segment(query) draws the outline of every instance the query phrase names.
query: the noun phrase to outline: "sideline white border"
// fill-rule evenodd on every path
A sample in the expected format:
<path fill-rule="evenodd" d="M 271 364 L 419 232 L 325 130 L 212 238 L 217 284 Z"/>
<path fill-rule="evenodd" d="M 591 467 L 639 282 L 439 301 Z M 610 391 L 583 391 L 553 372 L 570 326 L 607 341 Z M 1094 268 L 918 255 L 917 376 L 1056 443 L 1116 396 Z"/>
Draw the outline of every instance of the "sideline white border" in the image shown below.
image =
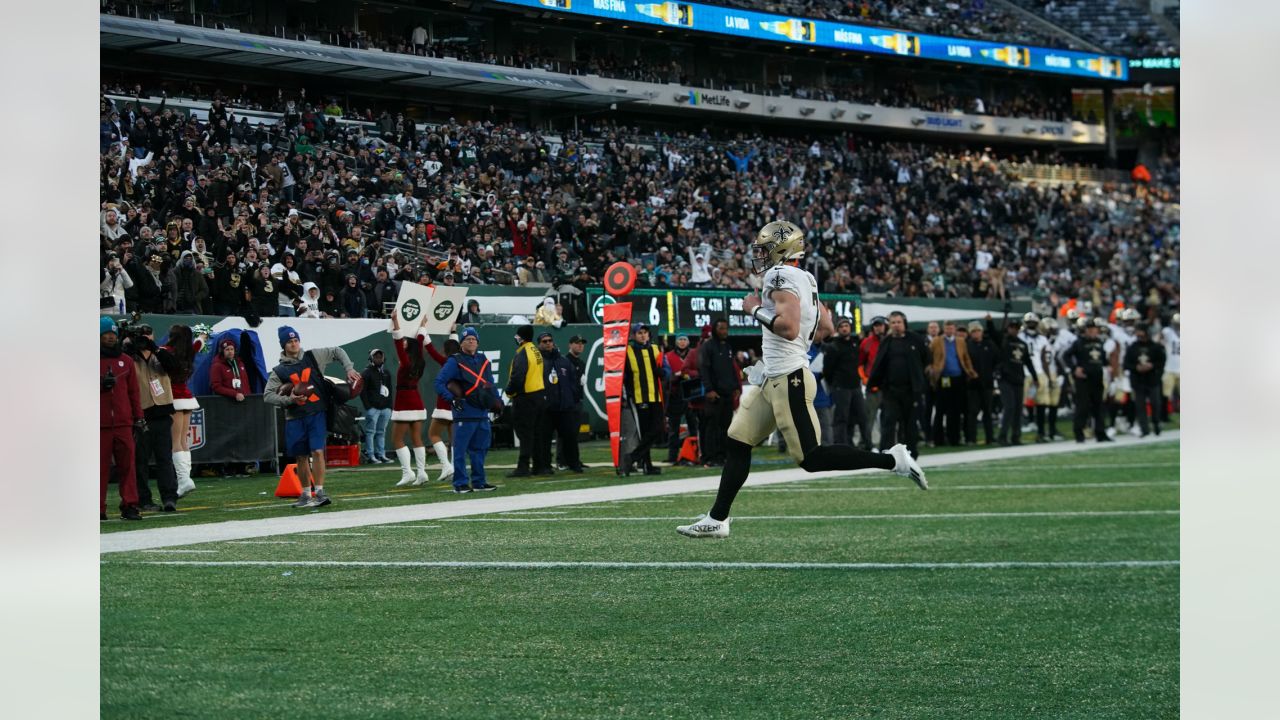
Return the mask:
<path fill-rule="evenodd" d="M 281 535 L 346 529 L 366 526 L 532 510 L 611 501 L 715 491 L 719 484 L 719 475 L 702 477 L 476 499 L 469 496 L 458 501 L 298 515 L 293 516 L 108 533 L 100 536 L 100 554 L 224 541 L 253 539 Z M 1142 439 L 1119 437 L 1115 443 L 1061 443 L 998 448 L 925 456 L 920 461 L 925 468 L 1149 445 L 1180 440 L 1180 433 L 1174 431 Z M 823 477 L 835 477 L 885 472 L 881 470 L 837 471 L 821 473 L 808 473 L 798 468 L 754 473 L 748 480 L 747 487 L 775 485 Z"/>

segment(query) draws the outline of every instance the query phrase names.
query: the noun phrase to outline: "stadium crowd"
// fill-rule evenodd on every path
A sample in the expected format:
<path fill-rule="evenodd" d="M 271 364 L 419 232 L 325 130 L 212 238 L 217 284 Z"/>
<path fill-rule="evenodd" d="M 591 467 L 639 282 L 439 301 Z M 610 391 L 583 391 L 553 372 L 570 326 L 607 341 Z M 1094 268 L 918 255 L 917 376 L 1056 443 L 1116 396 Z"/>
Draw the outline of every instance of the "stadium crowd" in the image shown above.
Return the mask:
<path fill-rule="evenodd" d="M 1085 291 L 1095 303 L 1147 301 L 1176 305 L 1178 291 L 1178 187 L 1164 185 L 1160 173 L 1150 185 L 1040 186 L 1018 180 L 1006 159 L 991 151 L 872 140 L 849 134 L 774 138 L 696 134 L 659 135 L 605 123 L 553 140 L 503 122 L 447 123 L 421 130 L 403 116 L 383 112 L 372 127 L 338 122 L 301 96 L 289 100 L 283 120 L 273 128 L 251 126 L 218 100 L 203 123 L 172 109 L 113 102 L 104 94 L 100 129 L 102 293 L 104 309 L 238 314 L 361 317 L 377 312 L 395 296 L 397 281 L 588 285 L 616 259 L 629 258 L 640 268 L 642 286 L 748 288 L 754 280 L 744 264 L 742 238 L 774 217 L 793 218 L 808 231 L 813 250 L 807 262 L 826 290 L 877 292 L 910 297 L 1009 297 L 1013 292 L 1074 297 Z"/>

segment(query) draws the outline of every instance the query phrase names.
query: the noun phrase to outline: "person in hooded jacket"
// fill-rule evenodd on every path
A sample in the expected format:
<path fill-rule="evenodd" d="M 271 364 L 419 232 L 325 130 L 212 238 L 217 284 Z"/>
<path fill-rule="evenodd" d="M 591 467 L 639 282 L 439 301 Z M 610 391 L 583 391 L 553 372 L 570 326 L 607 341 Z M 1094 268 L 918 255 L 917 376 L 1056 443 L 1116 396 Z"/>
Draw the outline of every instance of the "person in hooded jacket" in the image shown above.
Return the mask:
<path fill-rule="evenodd" d="M 393 387 L 390 374 L 385 365 L 385 356 L 381 349 L 375 348 L 369 352 L 369 363 L 362 373 L 364 385 L 361 391 L 361 400 L 364 406 L 364 430 L 366 441 L 366 456 L 371 463 L 387 463 L 392 462 L 385 455 L 387 427 L 391 419 Z"/>
<path fill-rule="evenodd" d="M 462 329 L 460 351 L 449 358 L 435 378 L 434 387 L 438 395 L 450 402 L 454 416 L 455 437 L 454 470 L 451 475 L 454 492 L 460 494 L 498 490 L 498 486 L 487 483 L 485 460 L 491 441 L 491 422 L 488 413 L 500 411 L 501 407 L 494 381 L 494 374 L 488 358 L 479 351 L 478 333 L 473 327 Z M 469 458 L 471 470 L 469 477 L 466 464 Z"/>
<path fill-rule="evenodd" d="M 297 302 L 297 316 L 305 318 L 320 318 L 326 316 L 320 309 L 320 302 L 321 300 L 319 288 L 315 282 L 305 282 L 302 287 L 302 291 Z"/>
<path fill-rule="evenodd" d="M 366 318 L 366 300 L 364 292 L 359 286 L 357 276 L 350 273 L 346 277 L 346 286 L 342 288 L 341 296 L 342 316 L 349 318 Z"/>

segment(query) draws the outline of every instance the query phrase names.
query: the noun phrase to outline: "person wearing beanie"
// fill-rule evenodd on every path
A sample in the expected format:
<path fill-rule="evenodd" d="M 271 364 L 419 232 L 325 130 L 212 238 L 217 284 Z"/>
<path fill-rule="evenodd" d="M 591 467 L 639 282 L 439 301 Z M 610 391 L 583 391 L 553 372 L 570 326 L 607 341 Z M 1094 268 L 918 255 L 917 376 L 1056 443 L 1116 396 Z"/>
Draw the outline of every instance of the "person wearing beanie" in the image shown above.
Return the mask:
<path fill-rule="evenodd" d="M 659 348 L 651 344 L 649 328 L 646 324 L 638 323 L 632 326 L 631 340 L 626 349 L 626 363 L 624 367 L 623 390 L 624 403 L 634 414 L 639 439 L 633 451 L 620 461 L 623 475 L 629 475 L 633 469 L 648 475 L 660 474 L 660 469 L 653 465 L 650 455 L 652 446 L 662 439 L 664 424 L 664 406 L 663 385 L 671 376 L 670 367 Z"/>
<path fill-rule="evenodd" d="M 666 408 L 668 432 L 668 447 L 667 462 L 673 465 L 678 462 L 682 443 L 680 435 L 680 426 L 683 418 L 688 430 L 688 437 L 698 437 L 698 414 L 692 407 L 685 393 L 685 383 L 698 380 L 700 376 L 697 363 L 697 354 L 691 350 L 690 341 L 688 335 L 678 335 L 675 339 L 674 347 L 664 354 L 664 359 L 671 371 L 670 391 Z"/>
<path fill-rule="evenodd" d="M 196 486 L 191 477 L 192 468 L 189 430 L 191 414 L 199 405 L 187 385 L 195 365 L 195 356 L 202 350 L 207 339 L 204 334 L 194 338 L 192 329 L 184 325 L 174 325 L 170 328 L 168 342 L 161 348 L 172 356 L 176 363 L 169 376 L 173 393 L 173 423 L 171 429 L 173 463 L 177 480 L 177 491 L 180 498 L 195 490 Z"/>
<path fill-rule="evenodd" d="M 438 482 L 444 483 L 450 480 L 454 472 L 454 464 L 449 455 L 449 448 L 445 441 L 446 435 L 452 436 L 451 429 L 454 418 L 454 414 L 451 402 L 437 394 L 435 405 L 427 431 L 429 440 L 442 468 Z M 449 358 L 460 351 L 459 341 L 452 335 L 444 343 L 443 353 L 435 347 L 429 336 L 424 336 L 426 340 L 425 350 L 442 368 Z"/>
<path fill-rule="evenodd" d="M 533 342 L 533 326 L 522 325 L 517 329 L 515 338 L 518 346 L 511 367 L 505 392 L 512 401 L 513 414 L 512 425 L 520 446 L 517 467 L 508 477 L 525 477 L 537 474 L 553 474 L 549 455 L 544 457 L 540 450 L 543 446 L 542 435 L 550 431 L 544 421 L 546 413 L 545 371 L 543 357 Z"/>
<path fill-rule="evenodd" d="M 280 362 L 269 374 L 264 392 L 264 402 L 285 408 L 285 454 L 295 458 L 302 494 L 292 507 L 305 508 L 325 506 L 332 502 L 324 490 L 327 425 L 326 407 L 330 390 L 323 378 L 324 370 L 332 363 L 340 363 L 345 371 L 346 380 L 353 385 L 362 380 L 346 352 L 340 347 L 314 348 L 304 353 L 298 332 L 290 326 L 282 325 L 277 329 L 281 348 Z"/>
<path fill-rule="evenodd" d="M 423 312 L 421 321 L 411 338 L 396 338 L 394 343 L 398 361 L 394 402 L 391 416 L 392 424 L 392 443 L 402 470 L 401 478 L 395 486 L 422 485 L 428 481 L 426 470 L 426 451 L 422 439 L 422 426 L 427 417 L 427 412 L 418 386 L 425 371 L 423 326 L 428 322 L 429 314 Z M 391 331 L 393 336 L 400 330 L 398 313 L 393 313 Z M 413 471 L 412 461 L 416 461 L 417 473 Z"/>
<path fill-rule="evenodd" d="M 126 520 L 141 520 L 136 487 L 135 452 L 133 428 L 146 426 L 140 403 L 135 366 L 132 358 L 122 352 L 118 335 L 118 326 L 112 318 L 102 315 L 100 322 L 100 519 L 106 521 L 106 498 L 113 459 L 116 468 L 121 500 L 121 517 Z"/>
<path fill-rule="evenodd" d="M 390 375 L 384 364 L 385 356 L 381 349 L 375 348 L 369 351 L 369 363 L 362 373 L 363 385 L 361 392 L 361 400 L 364 407 L 364 432 L 366 440 L 366 457 L 370 463 L 387 463 L 392 462 L 386 456 L 386 431 L 392 415 L 392 402 L 393 387 Z"/>
<path fill-rule="evenodd" d="M 140 510 L 175 512 L 178 498 L 172 445 L 173 395 L 170 374 L 176 371 L 176 361 L 168 351 L 157 346 L 154 340 L 154 332 L 149 325 L 140 325 L 127 349 L 134 362 L 140 403 L 146 423 L 134 436 L 137 496 Z M 150 486 L 150 470 L 153 463 L 155 468 L 160 499 L 163 506 L 156 505 Z"/>
<path fill-rule="evenodd" d="M 555 344 L 551 333 L 545 332 L 539 335 L 539 350 L 543 354 L 547 375 L 548 412 L 550 425 L 557 438 L 557 464 L 560 469 L 583 473 L 585 469 L 580 459 L 579 436 L 581 421 L 581 404 L 584 394 L 580 376 L 576 365 L 566 356 L 561 354 Z"/>
<path fill-rule="evenodd" d="M 475 328 L 467 327 L 462 330 L 459 351 L 447 359 L 434 381 L 437 396 L 449 402 L 453 415 L 454 458 L 451 476 L 454 492 L 460 494 L 476 491 L 492 491 L 499 488 L 488 483 L 484 466 L 492 435 L 489 412 L 501 412 L 502 406 L 497 394 L 491 365 L 487 357 L 479 351 L 479 336 Z M 470 459 L 470 476 L 466 463 Z"/>

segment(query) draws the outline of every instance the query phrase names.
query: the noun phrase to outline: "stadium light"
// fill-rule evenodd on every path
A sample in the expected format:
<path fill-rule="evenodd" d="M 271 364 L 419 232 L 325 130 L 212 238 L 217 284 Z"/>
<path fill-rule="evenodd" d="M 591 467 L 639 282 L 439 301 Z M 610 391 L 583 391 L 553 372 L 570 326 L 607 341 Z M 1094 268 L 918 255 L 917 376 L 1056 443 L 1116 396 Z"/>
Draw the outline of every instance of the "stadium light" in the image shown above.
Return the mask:
<path fill-rule="evenodd" d="M 845 115 L 845 110 L 841 108 L 833 108 L 830 113 L 832 119 L 839 119 Z"/>
<path fill-rule="evenodd" d="M 674 96 L 674 100 L 677 102 L 688 102 L 689 98 L 688 94 L 676 93 Z"/>
<path fill-rule="evenodd" d="M 925 123 L 926 119 L 922 116 L 914 116 L 910 118 L 911 124 L 915 126 L 919 126 Z"/>
<path fill-rule="evenodd" d="M 751 103 L 751 101 L 743 99 L 739 99 L 734 102 L 734 107 L 741 110 L 747 108 Z"/>
<path fill-rule="evenodd" d="M 985 123 L 977 121 L 973 121 L 970 125 L 971 130 L 978 131 L 985 127 Z"/>
<path fill-rule="evenodd" d="M 857 119 L 860 121 L 865 121 L 872 117 L 872 113 L 864 111 L 861 111 L 856 114 Z"/>
<path fill-rule="evenodd" d="M 807 116 L 811 115 L 815 112 L 815 108 L 806 106 L 807 107 L 801 107 L 799 111 L 802 116 Z"/>

